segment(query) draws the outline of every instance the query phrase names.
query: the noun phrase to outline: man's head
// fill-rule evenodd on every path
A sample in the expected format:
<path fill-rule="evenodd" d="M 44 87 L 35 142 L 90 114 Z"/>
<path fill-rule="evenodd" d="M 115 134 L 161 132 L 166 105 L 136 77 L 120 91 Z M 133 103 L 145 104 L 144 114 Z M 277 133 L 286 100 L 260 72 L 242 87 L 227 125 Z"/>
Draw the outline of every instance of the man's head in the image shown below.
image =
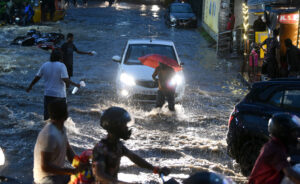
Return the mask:
<path fill-rule="evenodd" d="M 48 105 L 48 109 L 49 115 L 51 120 L 62 121 L 63 121 L 67 120 L 68 116 L 67 106 L 66 102 L 60 101 L 55 101 L 53 102 Z"/>
<path fill-rule="evenodd" d="M 300 130 L 300 120 L 297 116 L 289 114 L 290 113 L 275 113 L 269 121 L 268 128 L 268 130 L 272 137 L 274 137 L 282 141 L 284 144 L 289 145 L 294 145 L 298 143 L 299 134 Z"/>
<path fill-rule="evenodd" d="M 51 54 L 50 57 L 50 61 L 53 62 L 57 61 L 61 61 L 62 57 L 62 54 L 60 49 L 54 49 Z"/>
<path fill-rule="evenodd" d="M 287 48 L 291 48 L 293 44 L 292 45 L 292 40 L 288 38 L 289 39 L 285 39 L 284 43 L 285 42 L 286 49 Z"/>
<path fill-rule="evenodd" d="M 262 16 L 260 14 L 258 17 L 259 20 L 262 20 Z"/>
<path fill-rule="evenodd" d="M 279 34 L 279 29 L 275 29 L 273 32 L 273 37 L 277 37 Z"/>
<path fill-rule="evenodd" d="M 72 33 L 68 33 L 67 36 L 67 41 L 72 42 L 74 38 L 74 35 Z"/>
<path fill-rule="evenodd" d="M 106 130 L 111 134 L 121 139 L 127 140 L 130 138 L 131 134 L 131 129 L 129 129 L 127 125 L 132 121 L 130 114 L 124 109 L 119 107 L 110 107 L 102 113 L 100 121 L 100 125 Z"/>
<path fill-rule="evenodd" d="M 61 61 L 62 57 L 62 53 L 61 53 L 60 49 L 53 49 L 50 56 L 50 61 L 52 62 L 57 61 Z"/>

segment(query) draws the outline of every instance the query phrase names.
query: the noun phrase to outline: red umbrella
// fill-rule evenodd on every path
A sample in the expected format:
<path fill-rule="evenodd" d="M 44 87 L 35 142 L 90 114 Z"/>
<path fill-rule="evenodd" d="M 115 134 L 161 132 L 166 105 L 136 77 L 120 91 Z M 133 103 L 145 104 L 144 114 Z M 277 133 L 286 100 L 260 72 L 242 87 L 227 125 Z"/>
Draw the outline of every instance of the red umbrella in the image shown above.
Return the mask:
<path fill-rule="evenodd" d="M 182 70 L 182 67 L 178 64 L 176 60 L 172 59 L 162 55 L 156 54 L 151 54 L 149 55 L 143 56 L 138 58 L 141 62 L 141 63 L 145 65 L 153 68 L 157 68 L 159 65 L 159 63 L 161 63 L 169 66 L 175 70 L 177 72 Z"/>

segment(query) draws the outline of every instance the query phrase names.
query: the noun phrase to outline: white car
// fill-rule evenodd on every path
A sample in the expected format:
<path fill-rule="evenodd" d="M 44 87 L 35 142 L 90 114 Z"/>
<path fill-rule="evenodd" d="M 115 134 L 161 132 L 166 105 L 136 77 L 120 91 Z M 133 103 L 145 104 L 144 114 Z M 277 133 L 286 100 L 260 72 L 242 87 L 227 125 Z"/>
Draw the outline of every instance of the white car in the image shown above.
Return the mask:
<path fill-rule="evenodd" d="M 124 99 L 130 99 L 134 100 L 147 102 L 151 101 L 155 101 L 157 93 L 158 87 L 158 83 L 152 80 L 152 75 L 155 69 L 148 66 L 143 65 L 137 58 L 151 54 L 158 54 L 166 56 L 173 59 L 177 61 L 179 65 L 183 65 L 179 58 L 173 42 L 171 41 L 158 40 L 146 39 L 133 39 L 128 41 L 126 45 L 122 56 L 114 56 L 112 60 L 119 63 L 116 81 L 116 91 L 119 98 Z M 175 100 L 177 103 L 181 101 L 183 97 L 185 88 L 185 81 L 183 71 L 178 71 L 171 82 L 176 82 L 177 86 L 176 89 Z"/>

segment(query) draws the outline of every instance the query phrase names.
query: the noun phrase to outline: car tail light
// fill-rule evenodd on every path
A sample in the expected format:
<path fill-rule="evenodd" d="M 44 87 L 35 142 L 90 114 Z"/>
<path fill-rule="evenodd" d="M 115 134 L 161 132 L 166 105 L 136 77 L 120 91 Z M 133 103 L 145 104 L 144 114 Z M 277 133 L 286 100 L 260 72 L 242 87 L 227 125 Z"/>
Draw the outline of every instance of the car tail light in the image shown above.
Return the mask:
<path fill-rule="evenodd" d="M 234 118 L 235 114 L 239 111 L 235 108 L 234 108 L 230 115 L 228 123 L 228 127 L 229 127 L 231 123 Z"/>

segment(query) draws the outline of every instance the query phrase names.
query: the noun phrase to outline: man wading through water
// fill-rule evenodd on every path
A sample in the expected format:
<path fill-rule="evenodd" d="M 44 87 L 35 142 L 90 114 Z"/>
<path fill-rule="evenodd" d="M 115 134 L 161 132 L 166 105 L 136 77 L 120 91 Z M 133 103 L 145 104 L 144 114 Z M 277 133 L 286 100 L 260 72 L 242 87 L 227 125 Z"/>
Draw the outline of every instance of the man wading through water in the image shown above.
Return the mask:
<path fill-rule="evenodd" d="M 50 58 L 50 62 L 47 62 L 42 65 L 35 77 L 29 86 L 26 91 L 29 92 L 36 83 L 42 78 L 44 78 L 44 120 L 47 120 L 49 117 L 48 110 L 47 108 L 49 103 L 53 102 L 54 101 L 59 101 L 66 102 L 66 84 L 71 85 L 69 84 L 76 86 L 80 89 L 80 84 L 75 83 L 70 80 L 65 66 L 61 61 L 62 57 L 61 52 L 59 49 L 54 49 L 51 54 Z"/>
<path fill-rule="evenodd" d="M 75 46 L 73 42 L 74 38 L 73 34 L 72 33 L 68 33 L 67 36 L 67 42 L 64 43 L 61 47 L 61 49 L 63 53 L 63 63 L 66 65 L 69 77 L 70 79 L 73 75 L 73 53 L 74 51 L 78 53 L 79 54 L 91 55 L 92 57 L 93 53 L 91 52 L 85 52 L 78 50 L 76 46 Z M 68 85 L 67 86 L 68 88 Z"/>
<path fill-rule="evenodd" d="M 160 63 L 159 62 L 159 67 L 156 68 L 152 76 L 153 80 L 157 81 L 156 76 L 158 76 L 159 89 L 158 92 L 156 102 L 156 107 L 157 107 L 161 108 L 164 104 L 165 103 L 165 99 L 167 99 L 168 103 L 168 107 L 170 111 L 175 111 L 175 96 L 176 84 L 172 84 L 172 78 L 175 74 L 175 73 L 174 69 L 164 64 Z"/>
<path fill-rule="evenodd" d="M 131 137 L 131 131 L 127 126 L 132 120 L 129 114 L 125 109 L 117 107 L 111 107 L 103 112 L 100 122 L 101 127 L 107 130 L 108 134 L 106 138 L 100 140 L 100 142 L 94 147 L 93 152 L 92 170 L 97 184 L 112 184 L 110 183 L 119 184 L 127 184 L 127 182 L 123 182 L 118 180 L 118 174 L 120 166 L 120 161 L 122 156 L 128 157 L 129 159 L 140 167 L 145 168 L 152 171 L 156 174 L 162 173 L 167 176 L 170 172 L 169 168 L 164 167 L 164 168 L 155 167 L 131 151 L 120 141 L 120 139 L 127 140 Z"/>

